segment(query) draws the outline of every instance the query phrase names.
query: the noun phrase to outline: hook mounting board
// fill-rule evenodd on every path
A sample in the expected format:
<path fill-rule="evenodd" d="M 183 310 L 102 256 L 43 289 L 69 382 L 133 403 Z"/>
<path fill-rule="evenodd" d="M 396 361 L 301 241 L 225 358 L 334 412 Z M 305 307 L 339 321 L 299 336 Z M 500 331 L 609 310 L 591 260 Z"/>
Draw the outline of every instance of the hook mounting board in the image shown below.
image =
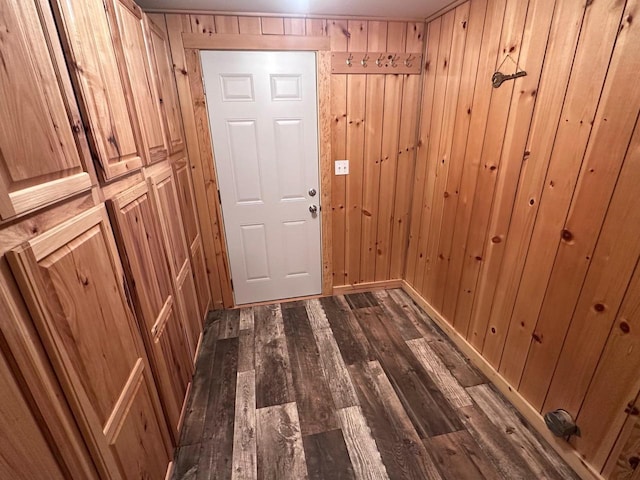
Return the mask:
<path fill-rule="evenodd" d="M 331 55 L 332 59 L 331 66 L 331 72 L 335 74 L 420 74 L 422 65 L 422 54 L 405 52 L 333 52 Z"/>

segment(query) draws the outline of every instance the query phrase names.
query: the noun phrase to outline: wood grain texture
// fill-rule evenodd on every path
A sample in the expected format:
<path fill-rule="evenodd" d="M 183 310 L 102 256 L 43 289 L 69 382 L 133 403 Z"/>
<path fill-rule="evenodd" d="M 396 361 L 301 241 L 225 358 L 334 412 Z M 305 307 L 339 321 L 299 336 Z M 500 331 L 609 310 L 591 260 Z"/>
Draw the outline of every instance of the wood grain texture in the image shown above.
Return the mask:
<path fill-rule="evenodd" d="M 356 479 L 353 467 L 351 463 L 342 431 L 339 429 L 329 431 L 303 437 L 303 442 L 308 473 L 310 480 L 323 480 L 329 478 L 339 480 L 352 480 Z"/>
<path fill-rule="evenodd" d="M 256 408 L 255 385 L 255 371 L 247 371 L 238 373 L 237 379 L 235 413 L 233 448 L 232 467 L 231 479 L 257 479 L 257 455 L 256 432 Z"/>
<path fill-rule="evenodd" d="M 467 431 L 460 431 L 441 435 L 424 440 L 425 445 L 433 457 L 436 464 L 443 473 L 443 477 L 449 479 L 466 479 L 470 480 L 495 478 L 496 474 L 494 466 L 479 446 Z"/>

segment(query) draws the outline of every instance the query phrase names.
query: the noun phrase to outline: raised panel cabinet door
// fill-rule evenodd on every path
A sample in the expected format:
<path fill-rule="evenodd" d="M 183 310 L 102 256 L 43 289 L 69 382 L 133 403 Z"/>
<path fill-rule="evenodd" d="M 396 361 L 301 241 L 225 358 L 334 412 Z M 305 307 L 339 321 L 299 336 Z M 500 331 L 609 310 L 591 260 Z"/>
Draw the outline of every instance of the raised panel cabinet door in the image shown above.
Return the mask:
<path fill-rule="evenodd" d="M 127 276 L 138 321 L 157 383 L 160 397 L 175 445 L 179 437 L 179 426 L 184 400 L 193 372 L 186 332 L 176 312 L 177 308 L 161 232 L 154 212 L 146 183 L 142 183 L 127 190 L 107 202 L 115 230 L 116 239 Z"/>
<path fill-rule="evenodd" d="M 111 479 L 164 479 L 170 459 L 170 440 L 140 335 L 127 298 L 123 273 L 105 206 L 98 205 L 7 253 L 13 271 L 70 405 L 94 455 L 94 460 L 103 477 Z"/>
<path fill-rule="evenodd" d="M 102 0 L 51 0 L 58 20 L 58 27 L 67 55 L 67 60 L 85 120 L 91 146 L 96 158 L 96 165 L 103 180 L 109 180 L 140 168 L 143 164 L 144 148 L 143 141 L 136 114 L 129 83 L 124 71 L 124 66 L 121 56 L 115 47 L 105 6 Z"/>
<path fill-rule="evenodd" d="M 202 330 L 202 320 L 198 313 L 198 302 L 192 275 L 188 250 L 185 238 L 176 189 L 171 167 L 167 167 L 151 175 L 148 179 L 158 218 L 161 225 L 165 247 L 169 257 L 169 266 L 175 290 L 178 296 L 178 302 L 184 326 L 188 330 L 192 358 L 194 358 Z"/>
<path fill-rule="evenodd" d="M 55 30 L 51 9 L 45 0 L 7 0 L 0 3 L 0 219 L 6 219 L 90 188 L 91 180 L 83 165 L 76 140 L 76 134 L 82 131 L 80 117 L 62 55 L 62 49 Z"/>
<path fill-rule="evenodd" d="M 152 58 L 155 69 L 160 107 L 171 155 L 185 150 L 184 134 L 176 83 L 173 71 L 173 65 L 167 37 L 166 25 L 162 16 L 162 23 L 157 23 L 145 14 L 145 20 L 147 24 L 147 39 L 150 43 L 149 48 L 153 53 Z"/>
<path fill-rule="evenodd" d="M 132 0 L 104 0 L 113 4 L 119 35 L 119 40 L 123 51 L 126 67 L 130 82 L 139 122 L 142 128 L 146 149 L 148 153 L 147 159 L 148 163 L 154 163 L 166 159 L 168 154 L 167 144 L 157 96 L 157 89 L 155 76 L 151 74 L 152 58 L 145 42 L 143 12 Z"/>

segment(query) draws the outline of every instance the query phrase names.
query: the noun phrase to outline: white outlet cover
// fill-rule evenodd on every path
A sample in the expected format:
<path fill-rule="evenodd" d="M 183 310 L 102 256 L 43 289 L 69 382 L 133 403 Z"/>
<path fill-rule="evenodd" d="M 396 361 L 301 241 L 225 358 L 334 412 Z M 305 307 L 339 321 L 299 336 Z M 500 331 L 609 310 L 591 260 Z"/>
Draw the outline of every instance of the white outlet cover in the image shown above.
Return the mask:
<path fill-rule="evenodd" d="M 349 161 L 347 160 L 336 160 L 335 163 L 335 175 L 345 175 L 349 174 Z"/>

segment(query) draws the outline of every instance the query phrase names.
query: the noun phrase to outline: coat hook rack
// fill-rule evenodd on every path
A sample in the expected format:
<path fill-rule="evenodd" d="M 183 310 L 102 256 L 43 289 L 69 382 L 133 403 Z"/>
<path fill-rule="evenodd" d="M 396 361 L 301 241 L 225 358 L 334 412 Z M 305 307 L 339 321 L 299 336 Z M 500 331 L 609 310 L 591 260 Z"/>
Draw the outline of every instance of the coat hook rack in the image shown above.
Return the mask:
<path fill-rule="evenodd" d="M 519 66 L 517 62 L 515 62 L 511 56 L 507 54 L 495 73 L 492 76 L 491 80 L 493 88 L 499 88 L 505 81 L 512 80 L 517 78 L 526 76 L 527 72 L 523 70 L 519 70 Z M 504 74 L 499 71 L 502 66 L 507 59 L 511 60 L 516 66 L 516 72 L 513 74 Z"/>
<path fill-rule="evenodd" d="M 353 55 L 351 54 L 349 54 L 348 58 L 346 59 L 346 63 L 350 68 L 352 65 Z"/>
<path fill-rule="evenodd" d="M 392 58 L 390 63 L 391 67 L 397 67 L 397 62 L 399 58 L 399 55 L 394 54 Z"/>
<path fill-rule="evenodd" d="M 366 54 L 365 54 L 360 62 L 363 67 L 367 67 L 367 63 L 369 59 L 369 56 Z"/>
<path fill-rule="evenodd" d="M 405 66 L 410 67 L 412 66 L 412 63 L 415 58 L 412 54 L 408 54 L 410 55 L 405 59 L 404 64 Z"/>
<path fill-rule="evenodd" d="M 375 62 L 378 67 L 383 67 L 385 57 L 384 53 L 381 53 Z"/>

